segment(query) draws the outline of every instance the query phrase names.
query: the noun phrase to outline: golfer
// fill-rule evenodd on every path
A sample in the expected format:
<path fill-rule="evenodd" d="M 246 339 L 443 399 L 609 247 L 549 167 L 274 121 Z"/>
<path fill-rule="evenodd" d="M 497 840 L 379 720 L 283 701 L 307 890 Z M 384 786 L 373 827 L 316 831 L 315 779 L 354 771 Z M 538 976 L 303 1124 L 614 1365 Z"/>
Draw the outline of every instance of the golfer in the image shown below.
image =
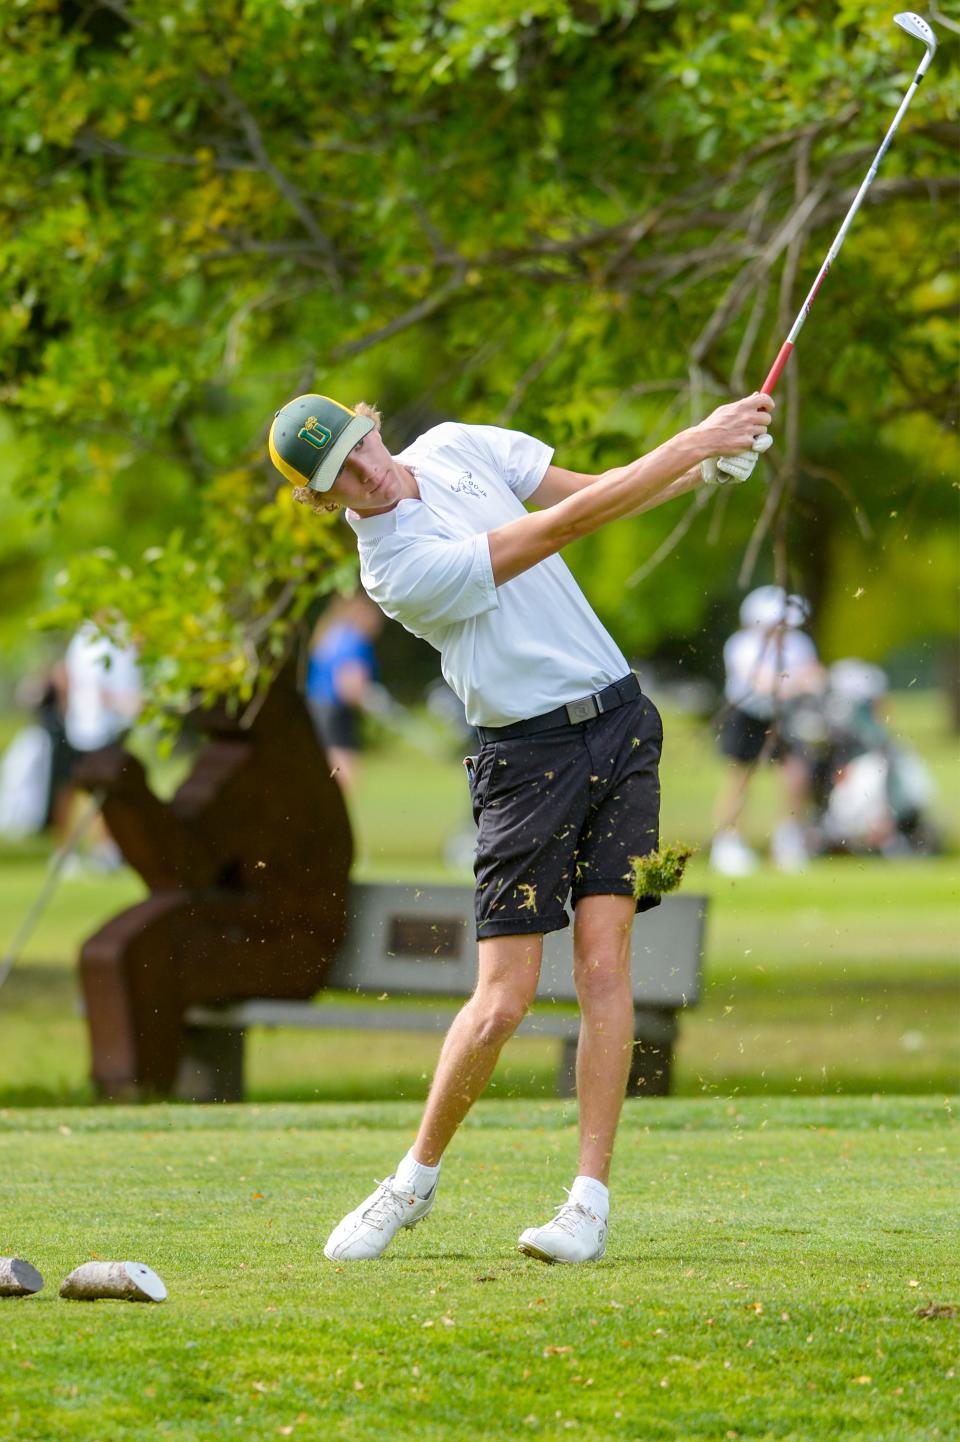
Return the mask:
<path fill-rule="evenodd" d="M 736 479 L 746 479 L 767 437 L 773 399 L 760 392 L 725 406 L 634 462 L 593 476 L 554 466 L 551 448 L 528 435 L 490 426 L 442 422 L 393 457 L 380 436 L 380 414 L 364 404 L 352 409 L 321 395 L 300 396 L 279 410 L 270 431 L 269 454 L 300 500 L 318 509 L 343 507 L 357 538 L 362 586 L 387 615 L 440 651 L 445 679 L 463 702 L 482 745 L 466 763 L 478 836 L 475 864 L 478 984 L 445 1038 L 416 1140 L 393 1174 L 334 1228 L 324 1250 L 336 1262 L 379 1258 L 400 1228 L 416 1226 L 434 1206 L 442 1154 L 492 1074 L 497 1057 L 536 996 L 544 934 L 568 926 L 567 897 L 574 907 L 574 975 L 582 1017 L 576 1067 L 580 1141 L 578 1170 L 565 1203 L 549 1222 L 521 1233 L 519 1250 L 545 1262 L 583 1263 L 603 1257 L 609 1217 L 608 1175 L 633 1047 L 630 935 L 634 914 L 658 903 L 654 896 L 635 901 L 631 860 L 658 847 L 660 717 L 558 554 L 566 545 L 617 520 L 633 516 L 717 478 L 715 457 L 736 456 Z"/>

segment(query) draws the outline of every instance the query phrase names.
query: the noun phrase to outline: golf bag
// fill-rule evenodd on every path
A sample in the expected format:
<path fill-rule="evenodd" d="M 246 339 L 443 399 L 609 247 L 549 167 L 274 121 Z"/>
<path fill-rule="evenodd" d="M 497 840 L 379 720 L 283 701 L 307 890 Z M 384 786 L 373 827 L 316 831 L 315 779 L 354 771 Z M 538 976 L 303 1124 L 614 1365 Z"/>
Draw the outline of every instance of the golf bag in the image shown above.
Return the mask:
<path fill-rule="evenodd" d="M 822 852 L 880 853 L 885 855 L 936 854 L 943 844 L 928 811 L 935 792 L 929 771 L 915 753 L 895 742 L 875 712 L 872 700 L 851 698 L 833 687 L 820 695 L 806 695 L 787 705 L 781 722 L 785 746 L 804 757 L 810 769 L 814 848 Z"/>

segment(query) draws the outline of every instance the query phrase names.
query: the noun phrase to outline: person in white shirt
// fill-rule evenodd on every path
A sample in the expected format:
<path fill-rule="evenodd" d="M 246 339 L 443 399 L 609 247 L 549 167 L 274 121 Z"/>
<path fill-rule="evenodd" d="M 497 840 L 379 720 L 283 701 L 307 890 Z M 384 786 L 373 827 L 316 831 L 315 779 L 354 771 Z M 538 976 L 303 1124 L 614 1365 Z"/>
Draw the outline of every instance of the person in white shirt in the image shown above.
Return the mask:
<path fill-rule="evenodd" d="M 581 1152 L 569 1199 L 549 1224 L 522 1232 L 520 1251 L 546 1262 L 585 1262 L 603 1256 L 608 1222 L 608 1174 L 633 1046 L 630 935 L 634 913 L 657 903 L 656 897 L 635 898 L 631 860 L 658 845 L 660 717 L 557 553 L 578 538 L 717 479 L 716 456 L 736 456 L 737 479 L 745 479 L 768 440 L 773 399 L 758 393 L 723 407 L 634 462 L 593 476 L 555 466 L 550 448 L 529 436 L 495 427 L 447 422 L 431 429 L 394 457 L 382 443 L 378 412 L 313 395 L 296 398 L 277 413 L 270 431 L 269 453 L 300 499 L 317 509 L 343 507 L 357 537 L 362 585 L 384 612 L 440 651 L 443 674 L 478 732 L 482 750 L 466 762 L 478 835 L 476 861 L 478 984 L 445 1038 L 416 1140 L 393 1174 L 335 1227 L 323 1250 L 335 1262 L 379 1257 L 401 1227 L 414 1227 L 433 1206 L 443 1152 L 492 1073 L 500 1051 L 536 995 L 544 933 L 567 926 L 567 896 L 574 906 L 574 970 L 582 1017 L 577 1066 Z"/>
<path fill-rule="evenodd" d="M 66 687 L 65 725 L 66 740 L 73 753 L 73 766 L 81 755 L 98 750 L 120 740 L 134 723 L 143 703 L 141 675 L 135 648 L 131 645 L 121 646 L 99 631 L 93 621 L 86 621 L 76 632 L 68 645 L 64 660 Z M 123 858 L 100 815 L 91 829 L 89 863 L 98 870 L 113 870 L 120 866 Z M 67 874 L 76 874 L 82 867 L 74 856 L 68 865 Z"/>
<path fill-rule="evenodd" d="M 711 848 L 711 866 L 726 875 L 745 876 L 757 867 L 757 856 L 739 832 L 751 778 L 761 757 L 779 764 L 783 787 L 783 816 L 771 838 L 771 859 L 782 870 L 798 870 L 806 863 L 808 853 L 802 820 L 810 804 L 810 766 L 806 758 L 775 723 L 780 712 L 800 697 L 823 690 L 824 676 L 813 640 L 800 629 L 810 612 L 806 600 L 775 585 L 763 585 L 746 596 L 740 607 L 741 629 L 729 637 L 723 649 L 726 706 L 717 736 L 719 749 L 728 762 L 728 772 L 716 808 L 716 829 Z"/>
<path fill-rule="evenodd" d="M 142 692 L 139 668 L 134 648 L 120 646 L 99 631 L 93 623 L 87 621 L 79 628 L 68 645 L 65 657 L 66 685 L 66 709 L 65 724 L 68 743 L 77 751 L 88 752 L 111 744 L 130 728 L 142 705 Z"/>

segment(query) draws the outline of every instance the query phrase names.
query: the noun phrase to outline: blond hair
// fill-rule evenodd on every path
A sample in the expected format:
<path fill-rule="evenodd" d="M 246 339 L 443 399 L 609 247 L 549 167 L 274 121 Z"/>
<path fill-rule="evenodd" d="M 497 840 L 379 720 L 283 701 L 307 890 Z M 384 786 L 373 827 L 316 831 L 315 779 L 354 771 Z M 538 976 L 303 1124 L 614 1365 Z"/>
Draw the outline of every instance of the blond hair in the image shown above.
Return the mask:
<path fill-rule="evenodd" d="M 317 513 L 334 512 L 342 508 L 338 502 L 324 502 L 321 498 L 322 494 L 315 491 L 308 486 L 295 486 L 292 490 L 293 498 Z M 352 408 L 356 415 L 371 419 L 377 432 L 381 431 L 382 413 L 378 408 L 360 400 Z"/>

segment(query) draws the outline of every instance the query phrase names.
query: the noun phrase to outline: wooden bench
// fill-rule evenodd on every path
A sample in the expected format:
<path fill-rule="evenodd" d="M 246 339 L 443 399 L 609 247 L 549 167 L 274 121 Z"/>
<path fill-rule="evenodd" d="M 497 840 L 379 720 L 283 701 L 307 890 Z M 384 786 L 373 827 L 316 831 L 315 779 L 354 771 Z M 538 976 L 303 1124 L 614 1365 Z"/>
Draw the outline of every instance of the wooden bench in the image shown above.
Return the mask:
<path fill-rule="evenodd" d="M 196 1006 L 188 1010 L 184 1056 L 175 1089 L 181 1099 L 231 1101 L 244 1099 L 244 1038 L 250 1026 L 375 1030 L 444 1031 L 476 983 L 476 949 L 472 887 L 353 884 L 348 902 L 349 928 L 321 996 L 333 990 L 378 1000 L 358 1005 L 347 1002 L 260 1000 Z M 696 1004 L 700 997 L 706 897 L 671 896 L 660 907 L 637 917 L 632 932 L 632 974 L 636 1041 L 627 1095 L 666 1095 L 669 1091 L 678 1011 Z M 537 1003 L 520 1024 L 517 1034 L 559 1037 L 564 1041 L 557 1079 L 558 1096 L 572 1096 L 579 1015 L 557 1004 L 576 1002 L 572 968 L 572 931 L 547 934 Z M 387 999 L 424 998 L 418 1006 L 389 1004 Z"/>

